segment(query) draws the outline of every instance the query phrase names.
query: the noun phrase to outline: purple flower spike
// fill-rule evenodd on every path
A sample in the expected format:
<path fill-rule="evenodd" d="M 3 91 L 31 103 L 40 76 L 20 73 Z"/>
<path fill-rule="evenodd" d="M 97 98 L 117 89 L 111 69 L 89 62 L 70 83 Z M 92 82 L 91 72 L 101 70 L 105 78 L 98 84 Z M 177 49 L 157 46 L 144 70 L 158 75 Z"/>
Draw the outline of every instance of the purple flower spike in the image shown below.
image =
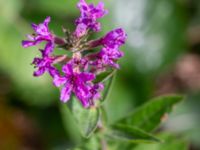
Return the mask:
<path fill-rule="evenodd" d="M 104 9 L 104 4 L 103 2 L 99 2 L 97 6 L 95 8 L 94 4 L 88 4 L 84 1 L 86 0 L 79 0 L 81 1 L 77 5 L 81 13 L 81 16 L 77 19 L 75 23 L 76 23 L 77 27 L 75 33 L 75 34 L 77 37 L 81 37 L 86 34 L 89 29 L 94 30 L 92 31 L 96 32 L 100 31 L 101 27 L 101 24 L 97 22 L 97 19 L 101 18 L 108 13 L 108 11 Z"/>
<path fill-rule="evenodd" d="M 44 41 L 51 42 L 53 45 L 53 36 L 51 32 L 49 31 L 48 26 L 48 25 L 50 21 L 50 17 L 47 17 L 44 21 L 44 22 L 38 25 L 34 24 L 32 24 L 32 27 L 35 32 L 35 36 L 33 33 L 33 35 L 29 35 L 27 36 L 28 40 L 26 40 L 22 41 L 22 46 L 25 48 L 32 46 L 34 46 Z"/>
<path fill-rule="evenodd" d="M 125 42 L 127 38 L 127 36 L 125 32 L 122 28 L 118 28 L 118 29 L 113 30 L 108 33 L 102 38 L 101 43 L 102 44 L 107 47 L 113 48 L 118 47 L 119 47 L 124 44 L 125 44 Z"/>
<path fill-rule="evenodd" d="M 46 52 L 45 50 L 41 50 L 42 56 L 42 58 L 36 58 L 33 60 L 33 64 L 36 66 L 34 67 L 39 69 L 33 73 L 35 74 L 32 74 L 37 77 L 38 76 L 39 76 L 43 75 L 46 71 L 50 73 L 49 74 L 53 77 L 58 75 L 59 74 L 58 70 L 54 67 L 53 66 L 54 58 L 50 57 L 47 54 L 46 56 Z"/>
<path fill-rule="evenodd" d="M 74 32 L 71 32 L 70 30 L 63 28 L 64 36 L 60 37 L 50 32 L 48 25 L 49 25 L 51 19 L 48 16 L 41 24 L 31 24 L 34 31 L 33 35 L 27 35 L 28 40 L 22 41 L 22 46 L 26 48 L 31 46 L 35 46 L 43 42 L 44 42 L 45 46 L 39 51 L 43 54 L 41 58 L 36 57 L 33 61 L 34 66 L 37 70 L 34 72 L 34 76 L 40 76 L 47 72 L 53 79 L 53 84 L 57 87 L 62 87 L 60 96 L 60 100 L 65 103 L 70 100 L 72 94 L 75 95 L 82 105 L 86 108 L 91 106 L 95 106 L 95 102 L 101 98 L 101 92 L 103 91 L 104 87 L 103 83 L 99 81 L 95 80 L 96 76 L 100 76 L 100 75 L 108 70 L 113 70 L 121 68 L 117 62 L 124 54 L 119 48 L 126 42 L 127 36 L 125 32 L 122 28 L 118 28 L 113 30 L 109 32 L 104 36 L 95 40 L 89 38 L 92 32 L 99 32 L 101 29 L 101 23 L 97 20 L 103 17 L 109 12 L 104 8 L 104 3 L 100 2 L 96 5 L 87 3 L 86 0 L 79 0 L 77 6 L 80 11 L 80 17 L 76 19 L 75 23 L 76 27 Z M 62 49 L 66 52 L 61 55 L 57 55 L 54 51 L 56 47 Z M 63 66 L 61 70 L 59 66 Z M 99 50 L 95 48 L 100 48 Z"/>
<path fill-rule="evenodd" d="M 89 106 L 89 102 L 88 100 L 90 92 L 87 83 L 95 79 L 95 75 L 91 73 L 83 73 L 85 72 L 79 73 L 74 71 L 73 69 L 73 65 L 69 63 L 65 65 L 62 70 L 65 74 L 65 76 L 63 77 L 55 76 L 54 81 L 54 85 L 58 86 L 64 85 L 64 86 L 61 91 L 61 98 L 60 96 L 61 101 L 66 102 L 69 100 L 72 92 L 76 95 L 81 102 L 84 107 L 88 107 Z"/>

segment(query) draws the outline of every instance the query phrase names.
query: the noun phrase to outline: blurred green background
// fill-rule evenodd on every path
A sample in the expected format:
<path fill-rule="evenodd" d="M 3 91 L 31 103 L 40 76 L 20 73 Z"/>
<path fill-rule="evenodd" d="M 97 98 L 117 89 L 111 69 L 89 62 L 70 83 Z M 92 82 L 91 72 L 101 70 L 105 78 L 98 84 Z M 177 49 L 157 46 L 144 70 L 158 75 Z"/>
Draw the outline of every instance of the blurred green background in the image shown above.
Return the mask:
<path fill-rule="evenodd" d="M 105 3 L 109 13 L 102 21 L 102 32 L 96 35 L 99 36 L 114 28 L 123 27 L 128 34 L 128 40 L 126 45 L 122 48 L 125 53 L 125 57 L 120 62 L 121 68 L 117 73 L 116 80 L 105 104 L 109 122 L 113 123 L 152 97 L 172 93 L 181 93 L 187 96 L 185 101 L 176 107 L 162 127 L 168 132 L 182 137 L 188 141 L 190 146 L 188 149 L 195 150 L 200 149 L 200 73 L 200 0 L 106 0 Z M 25 35 L 32 32 L 30 25 L 33 22 L 38 23 L 43 21 L 46 16 L 51 16 L 52 20 L 50 26 L 53 32 L 63 37 L 61 26 L 74 30 L 74 20 L 79 16 L 79 12 L 76 7 L 77 0 L 0 0 L 0 149 L 3 150 L 62 150 L 79 141 L 79 137 L 74 134 L 75 130 L 71 122 L 70 114 L 66 114 L 68 122 L 63 123 L 62 118 L 63 113 L 59 108 L 59 90 L 53 86 L 50 78 L 46 75 L 39 78 L 32 77 L 33 68 L 30 64 L 35 56 L 39 54 L 36 48 L 23 49 L 21 45 L 21 41 L 26 38 Z M 99 0 L 89 0 L 87 1 L 96 3 Z"/>

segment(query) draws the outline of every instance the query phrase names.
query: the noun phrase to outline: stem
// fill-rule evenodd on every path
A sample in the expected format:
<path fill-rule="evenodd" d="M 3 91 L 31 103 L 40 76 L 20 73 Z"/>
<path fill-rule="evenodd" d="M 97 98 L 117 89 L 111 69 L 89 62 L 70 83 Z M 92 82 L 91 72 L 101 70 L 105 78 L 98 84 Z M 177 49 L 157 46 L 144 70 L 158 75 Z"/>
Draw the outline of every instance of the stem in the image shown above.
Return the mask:
<path fill-rule="evenodd" d="M 107 150 L 107 142 L 103 139 L 101 140 L 102 150 Z"/>
<path fill-rule="evenodd" d="M 78 52 L 82 52 L 86 50 L 92 50 L 93 48 L 91 46 L 90 48 L 86 48 L 80 49 L 73 51 L 74 53 Z"/>
<path fill-rule="evenodd" d="M 101 114 L 100 119 L 98 125 L 99 130 L 100 132 L 104 132 L 105 128 L 104 127 L 105 122 L 107 119 L 104 108 L 103 107 L 103 106 L 100 107 L 101 111 Z M 102 150 L 108 150 L 107 143 L 105 139 L 104 140 L 104 136 L 100 136 L 101 140 L 101 146 Z"/>
<path fill-rule="evenodd" d="M 65 40 L 62 38 L 55 36 L 54 38 L 54 42 L 58 45 L 65 45 Z"/>
<path fill-rule="evenodd" d="M 54 60 L 53 64 L 61 63 L 65 63 L 69 61 L 71 59 L 69 58 L 65 55 L 61 55 L 59 56 L 55 56 L 55 60 Z"/>

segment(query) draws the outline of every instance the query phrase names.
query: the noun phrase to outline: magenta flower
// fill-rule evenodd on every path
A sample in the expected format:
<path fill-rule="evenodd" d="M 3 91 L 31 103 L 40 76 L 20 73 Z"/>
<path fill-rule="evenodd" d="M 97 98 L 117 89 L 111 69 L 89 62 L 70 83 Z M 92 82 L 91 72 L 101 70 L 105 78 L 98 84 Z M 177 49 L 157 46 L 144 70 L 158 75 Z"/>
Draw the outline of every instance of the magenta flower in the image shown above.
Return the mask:
<path fill-rule="evenodd" d="M 96 84 L 92 86 L 91 85 L 89 92 L 90 90 L 90 97 L 89 98 L 91 103 L 93 103 L 94 100 L 97 100 L 101 98 L 101 96 L 100 92 L 103 91 L 104 87 L 105 86 L 101 83 L 97 83 L 99 84 Z"/>
<path fill-rule="evenodd" d="M 26 36 L 28 37 L 28 40 L 26 40 L 22 41 L 22 46 L 25 48 L 32 46 L 34 46 L 41 43 L 41 42 L 45 41 L 52 44 L 50 45 L 53 45 L 53 36 L 49 30 L 48 27 L 48 25 L 50 21 L 50 17 L 47 17 L 44 21 L 44 22 L 38 25 L 34 24 L 32 24 L 32 27 L 35 32 L 35 34 Z"/>
<path fill-rule="evenodd" d="M 98 21 L 97 23 L 97 19 L 101 18 L 108 13 L 108 11 L 104 9 L 104 4 L 103 2 L 99 2 L 97 6 L 95 8 L 94 4 L 88 4 L 84 1 L 86 0 L 80 0 L 80 1 L 77 6 L 78 6 L 79 10 L 80 8 L 81 16 L 76 20 L 75 24 L 77 25 L 76 29 L 75 34 L 77 37 L 81 37 L 86 34 L 88 30 L 94 30 L 92 31 L 96 32 L 100 31 L 101 27 L 101 25 Z"/>
<path fill-rule="evenodd" d="M 100 43 L 106 47 L 112 48 L 116 48 L 117 47 L 118 49 L 121 45 L 125 44 L 126 38 L 127 40 L 127 35 L 123 29 L 122 28 L 118 28 L 118 29 L 113 30 L 108 33 L 102 38 Z"/>
<path fill-rule="evenodd" d="M 53 77 L 59 74 L 58 70 L 54 67 L 53 66 L 54 58 L 50 57 L 47 55 L 45 55 L 45 51 L 43 50 L 41 50 L 42 56 L 42 58 L 34 58 L 33 63 L 36 66 L 34 67 L 39 69 L 33 73 L 35 74 L 32 74 L 37 77 L 42 75 L 46 72 L 47 72 Z"/>
<path fill-rule="evenodd" d="M 101 51 L 96 55 L 96 59 L 91 63 L 92 65 L 96 66 L 97 70 L 100 71 L 100 72 L 105 70 L 105 68 L 109 66 L 114 68 L 119 69 L 120 68 L 119 64 L 116 63 L 118 59 L 120 59 L 124 54 L 123 52 L 119 50 L 120 46 L 124 44 L 126 40 L 127 36 L 124 30 L 120 28 L 113 30 L 108 33 L 102 38 L 101 38 L 98 40 L 96 40 L 89 44 L 93 47 L 100 46 L 102 45 L 103 47 Z"/>
<path fill-rule="evenodd" d="M 120 68 L 119 64 L 116 63 L 116 61 L 124 55 L 123 52 L 122 52 L 117 49 L 111 49 L 107 47 L 108 48 L 102 48 L 102 50 L 97 54 L 96 59 L 96 60 L 92 62 L 92 65 L 96 66 L 97 70 L 105 70 L 105 68 L 110 66 L 111 67 L 118 69 Z"/>
<path fill-rule="evenodd" d="M 64 86 L 61 91 L 61 95 L 60 97 L 61 101 L 66 102 L 70 99 L 72 91 L 75 94 L 80 101 L 84 107 L 88 107 L 90 105 L 89 102 L 89 98 L 90 94 L 89 87 L 88 83 L 93 80 L 95 79 L 95 75 L 91 73 L 84 73 L 86 72 L 79 73 L 74 70 L 73 69 L 73 65 L 69 63 L 65 65 L 62 70 L 65 75 L 64 77 L 56 76 L 55 75 L 54 81 L 54 85 L 58 87 L 62 85 L 64 85 Z"/>

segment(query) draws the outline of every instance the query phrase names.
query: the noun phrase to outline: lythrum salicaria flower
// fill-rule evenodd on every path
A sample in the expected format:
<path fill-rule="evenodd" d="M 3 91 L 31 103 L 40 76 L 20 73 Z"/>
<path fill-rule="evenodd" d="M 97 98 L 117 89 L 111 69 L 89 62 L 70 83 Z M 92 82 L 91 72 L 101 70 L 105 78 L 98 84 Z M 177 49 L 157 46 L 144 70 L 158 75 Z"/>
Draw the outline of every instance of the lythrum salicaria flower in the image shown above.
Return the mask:
<path fill-rule="evenodd" d="M 79 71 L 73 69 L 73 64 L 69 64 L 71 63 L 67 64 L 63 67 L 62 72 L 66 74 L 62 77 L 56 76 L 54 79 L 54 84 L 59 87 L 59 86 L 64 85 L 61 91 L 61 98 L 60 96 L 61 101 L 66 102 L 69 100 L 72 92 L 78 97 L 84 107 L 88 107 L 89 105 L 89 97 L 90 93 L 89 88 L 89 81 L 91 81 L 95 79 L 95 75 L 91 73 L 81 72 L 79 74 Z"/>
<path fill-rule="evenodd" d="M 89 4 L 84 0 L 80 0 L 77 5 L 79 9 L 81 14 L 79 18 L 75 22 L 76 27 L 74 32 L 70 32 L 68 29 L 62 29 L 65 33 L 65 37 L 59 37 L 54 34 L 49 30 L 48 25 L 50 22 L 50 17 L 47 17 L 44 22 L 37 25 L 32 23 L 32 27 L 34 31 L 33 35 L 28 35 L 28 40 L 22 41 L 22 46 L 26 48 L 31 46 L 35 46 L 43 42 L 45 45 L 41 51 L 40 49 L 41 57 L 34 58 L 33 63 L 37 69 L 34 73 L 34 76 L 42 76 L 45 72 L 49 73 L 53 80 L 53 84 L 57 87 L 61 87 L 60 100 L 65 103 L 71 99 L 72 94 L 76 96 L 85 108 L 95 105 L 96 100 L 101 99 L 101 93 L 104 89 L 104 83 L 100 81 L 97 82 L 96 78 L 100 75 L 108 70 L 113 70 L 121 68 L 117 62 L 124 55 L 120 48 L 125 43 L 127 36 L 125 32 L 122 28 L 118 28 L 111 31 L 101 38 L 94 40 L 88 40 L 89 35 L 93 32 L 99 32 L 101 29 L 101 24 L 97 21 L 109 12 L 104 8 L 104 2 L 99 2 L 96 6 L 93 4 Z M 54 55 L 55 47 L 71 52 L 71 55 Z M 61 70 L 58 69 L 56 64 L 63 65 Z M 91 51 L 95 48 L 100 49 L 97 51 Z"/>
<path fill-rule="evenodd" d="M 32 75 L 36 76 L 40 76 L 43 75 L 46 71 L 53 77 L 57 75 L 58 74 L 59 74 L 58 70 L 53 66 L 53 64 L 55 60 L 56 59 L 52 57 L 47 55 L 45 50 L 40 50 L 42 54 L 42 58 L 34 58 L 33 62 L 31 63 L 35 65 L 36 66 L 34 67 L 39 69 L 33 73 L 35 74 Z"/>
<path fill-rule="evenodd" d="M 48 26 L 48 25 L 50 21 L 50 17 L 47 17 L 44 21 L 44 22 L 38 25 L 34 24 L 32 24 L 32 27 L 35 32 L 33 35 L 28 35 L 28 40 L 26 40 L 22 41 L 22 46 L 26 48 L 27 47 L 34 46 L 38 44 L 39 44 L 44 41 L 48 43 L 48 45 L 52 45 L 50 46 L 52 47 L 54 43 L 53 42 L 53 36 L 51 32 L 49 31 Z"/>
<path fill-rule="evenodd" d="M 102 2 L 98 2 L 100 3 L 96 6 L 95 6 L 92 4 L 88 4 L 84 1 L 86 0 L 79 0 L 81 1 L 77 5 L 81 13 L 81 16 L 77 19 L 75 23 L 77 26 L 75 31 L 75 35 L 78 37 L 80 37 L 86 34 L 87 32 L 87 31 L 91 30 L 95 32 L 96 32 L 100 31 L 101 27 L 101 24 L 96 20 L 101 18 L 108 13 L 108 11 L 104 9 L 104 3 Z"/>

